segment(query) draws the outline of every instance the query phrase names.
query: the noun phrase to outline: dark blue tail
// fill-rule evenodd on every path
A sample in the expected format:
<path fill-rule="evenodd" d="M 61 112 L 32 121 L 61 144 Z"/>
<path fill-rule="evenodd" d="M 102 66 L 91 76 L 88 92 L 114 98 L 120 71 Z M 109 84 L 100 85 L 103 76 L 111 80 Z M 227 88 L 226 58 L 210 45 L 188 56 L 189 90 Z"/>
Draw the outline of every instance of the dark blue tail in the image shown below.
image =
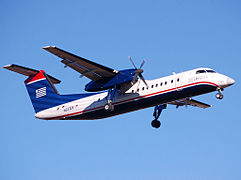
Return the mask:
<path fill-rule="evenodd" d="M 87 96 L 92 95 L 92 93 L 86 94 L 65 95 L 59 95 L 53 84 L 45 73 L 45 72 L 41 70 L 37 75 L 31 76 L 25 81 L 26 87 L 36 113 L 43 110 L 60 105 L 74 100 L 82 98 Z"/>
<path fill-rule="evenodd" d="M 29 77 L 26 81 L 25 79 L 25 84 L 31 100 L 36 113 L 43 110 L 53 107 L 85 97 L 96 94 L 96 93 L 81 94 L 67 95 L 59 95 L 53 84 L 57 84 L 61 82 L 61 81 L 51 76 L 46 74 L 43 70 L 37 70 L 21 66 L 14 64 L 10 64 L 12 65 L 8 65 L 4 66 L 4 68 L 18 73 Z"/>
<path fill-rule="evenodd" d="M 44 71 L 39 71 L 39 73 L 33 76 L 30 76 L 25 82 L 25 84 L 31 100 L 36 113 L 43 110 L 62 104 L 66 102 L 57 92 L 50 80 L 48 78 Z"/>

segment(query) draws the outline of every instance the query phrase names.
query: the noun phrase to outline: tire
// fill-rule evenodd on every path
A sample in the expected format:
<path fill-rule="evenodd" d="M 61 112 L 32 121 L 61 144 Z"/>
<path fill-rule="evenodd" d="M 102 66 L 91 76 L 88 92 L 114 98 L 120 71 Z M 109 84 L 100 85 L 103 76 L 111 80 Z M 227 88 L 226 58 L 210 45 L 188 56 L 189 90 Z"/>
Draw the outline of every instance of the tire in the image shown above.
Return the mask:
<path fill-rule="evenodd" d="M 223 94 L 217 93 L 216 96 L 216 98 L 221 100 L 222 98 L 223 100 Z"/>
<path fill-rule="evenodd" d="M 157 128 L 159 128 L 161 126 L 161 122 L 157 120 L 153 120 L 151 123 L 152 127 Z"/>
<path fill-rule="evenodd" d="M 114 106 L 110 103 L 108 105 L 107 103 L 104 107 L 105 110 L 108 111 L 113 111 L 114 110 Z"/>

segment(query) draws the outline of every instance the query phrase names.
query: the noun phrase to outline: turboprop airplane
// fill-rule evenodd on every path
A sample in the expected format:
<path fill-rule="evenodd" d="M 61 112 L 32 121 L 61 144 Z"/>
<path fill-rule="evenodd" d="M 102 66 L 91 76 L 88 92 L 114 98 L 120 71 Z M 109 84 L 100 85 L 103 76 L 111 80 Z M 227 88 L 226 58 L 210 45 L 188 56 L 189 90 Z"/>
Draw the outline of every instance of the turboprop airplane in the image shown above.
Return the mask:
<path fill-rule="evenodd" d="M 130 57 L 129 58 L 134 68 L 120 71 L 106 67 L 53 46 L 48 46 L 43 49 L 61 58 L 65 67 L 69 67 L 91 80 L 85 87 L 85 90 L 92 93 L 78 94 L 60 95 L 54 85 L 60 83 L 61 81 L 45 73 L 45 71 L 32 69 L 13 64 L 3 67 L 9 70 L 28 76 L 25 82 L 26 87 L 36 113 L 35 117 L 40 119 L 49 120 L 88 120 L 101 119 L 154 106 L 154 119 L 151 124 L 155 128 L 159 128 L 161 124 L 158 119 L 163 109 L 166 109 L 167 104 L 174 105 L 178 108 L 180 106 L 187 106 L 189 105 L 201 108 L 207 108 L 212 106 L 192 99 L 195 96 L 217 91 L 216 98 L 221 99 L 223 98 L 222 90 L 227 87 L 232 85 L 236 82 L 232 78 L 216 72 L 209 68 L 199 68 L 179 73 L 173 73 L 172 75 L 152 80 L 145 80 L 142 74 L 145 61 L 144 59 L 139 69 L 137 68 Z"/>

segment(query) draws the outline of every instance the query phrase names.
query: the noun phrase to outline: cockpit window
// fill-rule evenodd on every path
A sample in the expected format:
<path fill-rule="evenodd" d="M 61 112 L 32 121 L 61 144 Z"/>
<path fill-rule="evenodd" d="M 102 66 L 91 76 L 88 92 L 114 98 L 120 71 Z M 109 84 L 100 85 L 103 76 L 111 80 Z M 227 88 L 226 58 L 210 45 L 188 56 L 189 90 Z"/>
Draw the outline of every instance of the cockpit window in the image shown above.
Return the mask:
<path fill-rule="evenodd" d="M 206 73 L 206 71 L 204 70 L 199 70 L 195 72 L 197 73 L 195 74 Z"/>
<path fill-rule="evenodd" d="M 198 70 L 197 69 L 196 74 L 205 73 L 217 73 L 213 70 Z"/>
<path fill-rule="evenodd" d="M 217 73 L 213 70 L 205 70 L 209 73 Z"/>

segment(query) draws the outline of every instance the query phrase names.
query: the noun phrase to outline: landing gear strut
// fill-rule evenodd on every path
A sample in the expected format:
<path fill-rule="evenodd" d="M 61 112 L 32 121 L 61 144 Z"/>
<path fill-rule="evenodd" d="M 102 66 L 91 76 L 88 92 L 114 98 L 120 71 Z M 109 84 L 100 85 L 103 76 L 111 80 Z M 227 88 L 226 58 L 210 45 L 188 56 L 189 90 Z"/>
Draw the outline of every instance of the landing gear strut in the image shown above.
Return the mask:
<path fill-rule="evenodd" d="M 222 89 L 219 88 L 218 91 L 217 95 L 216 93 L 216 98 L 221 100 L 222 99 L 223 99 Z"/>
<path fill-rule="evenodd" d="M 112 104 L 114 97 L 116 93 L 116 88 L 112 89 L 109 89 L 107 97 L 107 104 L 105 104 L 104 109 L 107 111 L 113 111 L 114 109 L 114 105 Z"/>
<path fill-rule="evenodd" d="M 161 123 L 158 119 L 163 109 L 166 109 L 167 105 L 165 104 L 161 105 L 159 105 L 155 106 L 153 115 L 155 119 L 151 122 L 152 127 L 157 128 L 159 128 L 161 125 Z"/>

